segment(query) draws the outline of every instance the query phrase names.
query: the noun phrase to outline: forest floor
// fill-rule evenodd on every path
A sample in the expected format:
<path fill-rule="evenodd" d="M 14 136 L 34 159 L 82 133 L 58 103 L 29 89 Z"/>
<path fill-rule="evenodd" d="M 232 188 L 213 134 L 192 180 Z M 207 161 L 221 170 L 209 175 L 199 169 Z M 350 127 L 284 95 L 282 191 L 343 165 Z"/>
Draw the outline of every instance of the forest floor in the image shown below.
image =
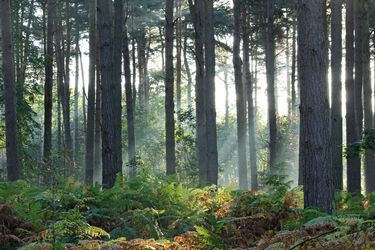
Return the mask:
<path fill-rule="evenodd" d="M 359 194 L 353 195 L 343 191 L 336 193 L 335 208 L 331 216 L 314 208 L 303 209 L 303 193 L 300 188 L 290 189 L 290 183 L 282 183 L 276 178 L 268 180 L 268 187 L 261 190 L 234 190 L 234 185 L 224 189 L 216 190 L 215 186 L 199 188 L 181 184 L 177 185 L 173 178 L 154 178 L 146 172 L 129 181 L 122 181 L 119 177 L 114 188 L 104 191 L 100 185 L 88 187 L 77 182 L 72 178 L 61 180 L 44 187 L 34 187 L 21 180 L 12 183 L 0 182 L 0 249 L 35 249 L 39 250 L 56 249 L 136 249 L 277 249 L 375 249 L 375 193 L 364 197 Z"/>

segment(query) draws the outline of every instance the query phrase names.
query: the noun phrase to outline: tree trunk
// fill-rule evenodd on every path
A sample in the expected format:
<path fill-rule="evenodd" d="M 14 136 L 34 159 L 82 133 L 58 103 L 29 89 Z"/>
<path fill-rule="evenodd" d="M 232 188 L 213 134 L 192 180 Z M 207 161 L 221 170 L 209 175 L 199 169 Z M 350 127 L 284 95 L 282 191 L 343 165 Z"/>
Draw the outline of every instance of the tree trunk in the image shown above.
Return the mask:
<path fill-rule="evenodd" d="M 71 38 L 70 25 L 69 4 L 69 0 L 66 0 L 66 6 L 65 10 L 66 20 L 66 53 L 65 57 L 66 59 L 64 77 L 65 81 L 64 88 L 64 100 L 63 104 L 65 104 L 65 108 L 63 108 L 64 114 L 65 112 L 64 118 L 65 140 L 65 147 L 69 170 L 72 170 L 73 167 L 71 163 L 72 159 L 71 154 L 72 156 L 72 142 L 70 124 L 70 48 L 71 44 L 70 40 Z"/>
<path fill-rule="evenodd" d="M 165 61 L 166 65 L 165 86 L 165 93 L 166 135 L 166 171 L 167 175 L 176 174 L 176 164 L 175 147 L 174 132 L 175 128 L 174 115 L 174 102 L 173 98 L 174 94 L 173 57 L 173 32 L 174 28 L 173 13 L 173 0 L 166 0 L 166 32 L 165 37 L 166 53 L 166 57 Z"/>
<path fill-rule="evenodd" d="M 11 4 L 9 0 L 1 0 L 1 13 L 2 49 L 4 92 L 5 116 L 6 151 L 7 161 L 8 181 L 15 181 L 21 178 L 20 164 L 19 160 L 18 149 L 17 126 L 16 109 L 16 89 L 14 75 L 14 65 L 13 42 Z"/>
<path fill-rule="evenodd" d="M 301 98 L 300 111 L 301 116 L 300 125 L 300 149 L 301 159 L 300 164 L 302 164 L 304 169 L 304 207 L 318 207 L 323 209 L 330 214 L 332 213 L 332 202 L 334 199 L 334 195 L 332 171 L 330 165 L 330 152 L 329 115 L 329 105 L 327 91 L 325 56 L 324 39 L 323 23 L 322 16 L 323 0 L 299 0 L 297 8 L 298 24 L 298 53 L 299 57 Z"/>
<path fill-rule="evenodd" d="M 176 89 L 177 109 L 177 113 L 181 108 L 181 49 L 182 45 L 181 40 L 182 42 L 181 34 L 182 36 L 181 28 L 182 30 L 181 11 L 181 0 L 176 0 Z"/>
<path fill-rule="evenodd" d="M 341 37 L 342 31 L 342 0 L 331 0 L 331 39 L 332 43 L 331 48 L 331 52 L 332 84 L 331 89 L 333 90 L 331 96 L 331 129 L 332 151 L 332 164 L 334 183 L 334 189 L 343 190 L 343 172 L 342 149 L 343 140 L 342 135 L 343 130 L 342 125 L 342 82 L 341 78 L 342 46 L 342 41 Z"/>
<path fill-rule="evenodd" d="M 45 109 L 44 122 L 44 141 L 43 156 L 46 163 L 48 167 L 52 149 L 52 135 L 51 131 L 52 127 L 52 105 L 53 99 L 52 101 L 53 75 L 53 42 L 55 10 L 55 0 L 48 0 L 48 6 L 47 11 L 48 15 L 47 22 L 47 53 L 45 56 L 45 82 L 44 105 Z"/>
<path fill-rule="evenodd" d="M 239 189 L 247 189 L 248 187 L 247 173 L 246 150 L 246 121 L 245 108 L 242 77 L 242 62 L 240 56 L 240 43 L 241 39 L 240 35 L 241 19 L 241 2 L 238 0 L 234 0 L 234 30 L 233 53 L 233 62 L 235 74 L 236 103 L 237 113 L 237 131 L 238 153 L 238 163 L 239 185 Z M 244 54 L 246 49 L 247 44 L 244 43 Z M 244 16 L 246 16 L 246 10 L 245 12 Z M 244 22 L 246 24 L 246 18 Z M 244 26 L 244 31 L 246 29 Z M 244 37 L 247 35 L 245 33 Z"/>
<path fill-rule="evenodd" d="M 94 161 L 94 174 L 93 178 L 95 184 L 96 182 L 101 183 L 102 180 L 101 175 L 101 153 L 100 155 L 101 149 L 100 143 L 101 141 L 101 80 L 100 55 L 99 38 L 98 34 L 98 30 L 96 28 L 96 63 L 95 61 L 96 67 L 96 88 L 95 119 L 95 141 L 94 150 L 95 154 Z"/>
<path fill-rule="evenodd" d="M 94 152 L 95 120 L 95 83 L 96 45 L 96 36 L 95 18 L 96 20 L 95 9 L 96 11 L 95 1 L 90 1 L 89 10 L 89 77 L 88 92 L 87 123 L 86 154 L 85 181 L 87 185 L 94 185 Z"/>
<path fill-rule="evenodd" d="M 76 13 L 75 20 L 76 24 L 75 31 L 76 42 L 75 67 L 75 77 L 74 98 L 74 147 L 73 145 L 74 149 L 73 157 L 75 164 L 79 163 L 77 162 L 79 151 L 79 134 L 78 123 L 79 125 L 78 111 L 79 107 L 78 106 L 79 90 L 78 92 L 79 74 L 79 42 L 80 38 L 79 31 L 78 18 L 79 20 L 78 7 L 78 2 L 76 2 L 75 5 L 75 9 Z"/>
<path fill-rule="evenodd" d="M 184 45 L 183 53 L 184 59 L 184 64 L 188 80 L 188 87 L 187 91 L 188 99 L 188 107 L 191 108 L 192 106 L 191 94 L 192 84 L 192 80 L 190 68 L 188 61 L 187 54 L 187 44 L 188 36 L 186 31 L 187 27 L 185 24 L 185 28 Z"/>
<path fill-rule="evenodd" d="M 122 119 L 122 90 L 121 85 L 122 63 L 122 55 L 118 52 L 122 51 L 122 43 L 123 27 L 122 29 L 124 23 L 123 19 L 123 0 L 115 0 L 114 3 L 115 10 L 114 19 L 114 73 L 114 87 L 115 85 L 114 94 L 114 111 L 115 119 L 114 121 L 116 129 L 116 138 L 115 136 L 116 144 L 116 152 L 117 164 L 119 168 L 118 172 L 122 173 Z"/>
<path fill-rule="evenodd" d="M 258 188 L 257 171 L 256 157 L 255 136 L 255 125 L 253 93 L 253 89 L 252 78 L 250 71 L 250 65 L 249 34 L 249 21 L 244 7 L 242 16 L 243 20 L 243 51 L 245 80 L 246 80 L 245 88 L 247 92 L 248 116 L 249 145 L 250 162 L 251 178 L 251 189 L 255 189 Z M 244 136 L 246 138 L 246 130 Z M 246 100 L 245 102 L 245 108 L 246 106 Z"/>
<path fill-rule="evenodd" d="M 196 130 L 197 138 L 198 163 L 199 173 L 199 181 L 207 182 L 208 169 L 207 156 L 207 148 L 206 125 L 206 114 L 205 81 L 204 77 L 205 75 L 203 42 L 204 44 L 204 29 L 205 23 L 204 12 L 204 2 L 201 0 L 196 0 L 194 4 L 189 0 L 189 6 L 191 17 L 192 17 L 195 31 L 195 43 L 196 65 L 196 84 L 195 88 L 196 98 L 196 118 L 197 126 Z"/>
<path fill-rule="evenodd" d="M 275 92 L 275 51 L 274 28 L 274 0 L 268 0 L 268 8 L 267 17 L 268 15 L 267 32 L 266 64 L 267 72 L 267 90 L 268 112 L 268 117 L 270 137 L 270 151 L 269 162 L 270 166 L 273 166 L 277 164 L 277 127 L 276 107 Z M 274 171 L 271 167 L 270 172 L 270 173 L 274 173 Z"/>
<path fill-rule="evenodd" d="M 130 66 L 129 45 L 127 31 L 127 26 L 125 25 L 123 44 L 124 69 L 125 77 L 126 102 L 127 120 L 128 145 L 128 150 L 129 172 L 129 178 L 131 179 L 136 176 L 135 153 L 135 133 L 134 120 L 133 107 L 132 92 L 131 75 Z"/>
<path fill-rule="evenodd" d="M 113 66 L 113 46 L 111 32 L 111 26 L 112 28 L 110 13 L 110 2 L 107 0 L 97 0 L 97 14 L 99 37 L 100 55 L 101 77 L 102 103 L 102 153 L 103 169 L 102 184 L 111 189 L 114 185 L 116 180 L 116 175 L 119 171 L 116 159 L 116 129 L 114 123 L 114 107 L 113 103 L 114 95 Z"/>
<path fill-rule="evenodd" d="M 363 42 L 363 82 L 364 114 L 364 128 L 372 128 L 373 126 L 372 120 L 373 116 L 372 109 L 372 97 L 370 65 L 370 51 L 369 40 L 370 34 L 369 29 L 368 0 L 364 0 L 364 19 Z M 375 191 L 375 183 L 373 180 L 375 179 L 374 156 L 374 150 L 365 150 L 365 182 L 366 194 L 369 194 Z"/>
<path fill-rule="evenodd" d="M 205 6 L 206 15 L 205 30 L 205 55 L 206 91 L 206 123 L 207 145 L 207 154 L 208 172 L 207 179 L 208 183 L 218 185 L 218 169 L 219 165 L 218 162 L 217 139 L 216 118 L 215 95 L 215 50 L 214 27 L 214 15 L 213 0 L 204 0 Z"/>

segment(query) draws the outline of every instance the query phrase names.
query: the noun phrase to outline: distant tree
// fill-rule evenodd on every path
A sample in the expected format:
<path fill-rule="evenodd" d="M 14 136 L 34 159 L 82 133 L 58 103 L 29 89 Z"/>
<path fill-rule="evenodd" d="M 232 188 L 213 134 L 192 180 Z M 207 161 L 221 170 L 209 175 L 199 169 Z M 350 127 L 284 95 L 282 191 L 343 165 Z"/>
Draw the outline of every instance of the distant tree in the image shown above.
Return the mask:
<path fill-rule="evenodd" d="M 176 164 L 174 130 L 175 132 L 174 111 L 174 94 L 173 53 L 173 33 L 174 28 L 173 11 L 173 0 L 167 0 L 166 3 L 165 15 L 166 21 L 165 36 L 166 54 L 165 63 L 166 67 L 165 78 L 165 106 L 166 140 L 166 172 L 168 175 L 176 173 Z"/>
<path fill-rule="evenodd" d="M 298 0 L 297 10 L 298 26 L 298 49 L 300 76 L 301 99 L 300 108 L 300 162 L 303 166 L 304 172 L 303 184 L 304 196 L 304 207 L 318 207 L 323 209 L 330 214 L 332 213 L 332 202 L 334 199 L 333 175 L 330 163 L 331 156 L 330 145 L 329 122 L 329 103 L 328 99 L 327 86 L 325 49 L 323 45 L 325 40 L 324 36 L 322 14 L 323 0 Z"/>
<path fill-rule="evenodd" d="M 332 167 L 334 171 L 333 178 L 334 176 L 334 185 L 335 189 L 343 190 L 343 173 L 342 150 L 342 145 L 343 141 L 342 134 L 343 130 L 342 125 L 342 82 L 341 78 L 342 46 L 342 41 L 341 37 L 342 31 L 342 0 L 332 0 L 331 3 L 331 59 L 332 74 L 331 75 L 332 83 L 331 90 L 332 88 L 331 101 L 332 105 L 331 110 L 331 127 L 332 149 Z"/>
<path fill-rule="evenodd" d="M 1 19 L 1 24 L 0 22 L 2 33 L 1 39 L 2 49 L 2 53 L 4 89 L 5 118 L 6 148 L 8 179 L 10 181 L 15 181 L 21 178 L 20 164 L 18 152 L 17 122 L 16 113 L 16 90 L 14 74 L 13 34 L 12 27 L 12 17 L 11 4 L 9 0 L 3 0 L 0 5 L 1 9 L 0 13 Z"/>

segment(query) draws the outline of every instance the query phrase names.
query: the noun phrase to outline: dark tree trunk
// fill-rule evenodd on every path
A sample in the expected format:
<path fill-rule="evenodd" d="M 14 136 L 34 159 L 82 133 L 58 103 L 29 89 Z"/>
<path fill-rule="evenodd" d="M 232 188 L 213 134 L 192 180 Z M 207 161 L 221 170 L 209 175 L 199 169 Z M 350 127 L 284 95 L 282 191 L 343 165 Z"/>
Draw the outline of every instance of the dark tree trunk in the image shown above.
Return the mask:
<path fill-rule="evenodd" d="M 2 48 L 3 75 L 4 87 L 5 120 L 6 148 L 8 181 L 15 181 L 21 178 L 20 164 L 19 160 L 18 149 L 17 124 L 16 111 L 16 89 L 14 75 L 14 65 L 13 42 L 11 4 L 9 0 L 2 0 L 0 5 L 1 9 L 1 12 Z"/>
<path fill-rule="evenodd" d="M 178 112 L 181 108 L 181 58 L 182 40 L 181 36 L 182 36 L 181 28 L 182 30 L 181 11 L 181 0 L 176 0 L 176 92 L 177 106 L 177 110 Z"/>
<path fill-rule="evenodd" d="M 267 90 L 268 112 L 268 117 L 270 137 L 270 143 L 269 141 L 270 148 L 269 153 L 270 151 L 269 162 L 270 166 L 273 166 L 277 164 L 277 143 L 278 145 L 277 136 L 277 123 L 276 110 L 275 87 L 275 51 L 274 28 L 274 0 L 268 0 L 268 8 L 267 17 L 268 15 L 267 32 L 266 64 L 267 72 Z M 270 173 L 274 173 L 274 171 L 271 167 Z"/>
<path fill-rule="evenodd" d="M 114 19 L 114 73 L 114 87 L 115 85 L 114 94 L 114 111 L 115 119 L 114 121 L 116 129 L 116 138 L 115 136 L 116 144 L 116 153 L 117 165 L 119 168 L 118 172 L 122 173 L 122 118 L 122 90 L 121 85 L 122 63 L 122 55 L 118 52 L 122 51 L 122 40 L 124 19 L 123 16 L 123 0 L 115 0 L 114 3 L 115 10 Z"/>
<path fill-rule="evenodd" d="M 102 179 L 101 178 L 101 153 L 100 155 L 101 149 L 100 143 L 101 141 L 101 80 L 100 57 L 100 50 L 99 43 L 98 30 L 96 29 L 96 65 L 96 88 L 95 119 L 95 141 L 94 150 L 95 154 L 94 159 L 94 174 L 93 179 L 95 183 L 97 183 L 95 182 L 101 183 Z"/>
<path fill-rule="evenodd" d="M 107 0 L 97 0 L 97 15 L 99 36 L 100 56 L 101 78 L 102 102 L 102 159 L 103 163 L 102 184 L 111 189 L 114 185 L 116 180 L 116 175 L 119 171 L 116 158 L 116 128 L 114 122 L 114 107 L 113 103 L 114 97 L 114 89 L 115 89 L 113 77 L 113 46 L 111 32 L 112 26 L 110 12 L 110 2 Z"/>
<path fill-rule="evenodd" d="M 330 162 L 331 152 L 329 126 L 329 104 L 327 92 L 326 61 L 324 44 L 325 40 L 324 36 L 322 14 L 323 0 L 299 0 L 297 8 L 298 26 L 298 47 L 300 78 L 301 97 L 300 112 L 301 116 L 300 125 L 300 164 L 302 164 L 304 169 L 304 207 L 318 207 L 323 209 L 330 214 L 332 213 L 332 202 L 334 198 L 333 180 Z"/>
<path fill-rule="evenodd" d="M 372 117 L 373 119 L 372 106 L 372 94 L 371 83 L 370 60 L 370 51 L 369 40 L 370 34 L 369 29 L 368 0 L 364 0 L 364 19 L 363 42 L 363 82 L 364 114 L 364 128 L 372 128 L 373 126 Z M 365 150 L 365 182 L 366 194 L 369 194 L 375 191 L 375 183 L 373 180 L 375 179 L 374 156 L 374 150 Z"/>
<path fill-rule="evenodd" d="M 343 140 L 342 135 L 343 130 L 342 125 L 342 82 L 341 78 L 342 48 L 342 41 L 341 37 L 342 31 L 342 0 L 331 0 L 331 39 L 332 43 L 331 50 L 332 83 L 331 108 L 331 129 L 332 151 L 332 164 L 334 183 L 334 189 L 343 190 L 343 172 L 342 149 Z"/>
<path fill-rule="evenodd" d="M 205 75 L 206 83 L 206 123 L 207 145 L 207 154 L 208 172 L 207 179 L 208 183 L 218 185 L 218 169 L 219 165 L 218 162 L 217 139 L 216 117 L 215 96 L 215 50 L 214 27 L 214 15 L 213 0 L 204 0 L 206 17 L 205 27 L 205 69 L 206 77 Z"/>
<path fill-rule="evenodd" d="M 94 152 L 95 120 L 95 83 L 96 45 L 96 32 L 95 21 L 96 17 L 95 13 L 96 7 L 95 1 L 90 1 L 89 12 L 89 80 L 88 93 L 87 124 L 86 152 L 86 163 L 85 173 L 86 175 L 85 180 L 87 185 L 94 185 Z"/>
<path fill-rule="evenodd" d="M 165 37 L 166 53 L 166 57 L 165 61 L 166 65 L 165 86 L 165 93 L 166 135 L 166 171 L 167 175 L 175 174 L 176 172 L 175 140 L 174 137 L 175 124 L 174 119 L 174 94 L 173 53 L 173 32 L 174 28 L 173 11 L 173 0 L 166 0 L 166 32 Z"/>
<path fill-rule="evenodd" d="M 53 76 L 53 38 L 54 32 L 55 0 L 48 0 L 48 6 L 47 11 L 48 15 L 47 22 L 47 53 L 45 56 L 45 82 L 44 105 L 45 109 L 44 124 L 44 142 L 43 155 L 46 162 L 47 166 L 49 165 L 48 161 L 50 160 L 52 148 L 52 135 L 51 131 L 52 125 L 52 98 Z"/>
<path fill-rule="evenodd" d="M 197 126 L 196 130 L 197 138 L 198 162 L 199 174 L 199 181 L 207 182 L 208 169 L 207 158 L 207 148 L 206 125 L 206 104 L 205 92 L 206 94 L 205 86 L 204 49 L 203 51 L 205 21 L 204 14 L 204 2 L 201 0 L 196 0 L 194 4 L 189 0 L 189 6 L 191 17 L 192 17 L 195 31 L 195 43 L 196 65 L 196 84 L 195 88 L 196 98 L 196 114 Z"/>
<path fill-rule="evenodd" d="M 75 31 L 76 43 L 75 48 L 76 46 L 75 63 L 75 77 L 74 98 L 74 147 L 73 145 L 74 149 L 73 158 L 76 165 L 77 161 L 79 152 L 79 131 L 78 126 L 79 122 L 78 113 L 78 108 L 79 110 L 78 104 L 79 90 L 78 92 L 79 74 L 79 53 L 78 55 L 79 47 L 79 41 L 80 39 L 78 23 L 79 16 L 78 11 L 78 0 L 75 4 L 75 9 L 76 13 L 75 20 L 76 24 Z"/>
<path fill-rule="evenodd" d="M 241 35 L 240 31 L 241 23 L 241 8 L 242 8 L 240 0 L 234 0 L 234 31 L 233 54 L 233 62 L 235 73 L 236 104 L 237 112 L 237 131 L 238 153 L 238 163 L 239 185 L 239 189 L 247 189 L 248 187 L 247 173 L 246 150 L 246 120 L 245 107 L 242 77 L 242 62 L 240 56 L 240 47 Z M 244 43 L 244 53 L 248 45 Z M 246 16 L 246 10 L 245 13 Z"/>

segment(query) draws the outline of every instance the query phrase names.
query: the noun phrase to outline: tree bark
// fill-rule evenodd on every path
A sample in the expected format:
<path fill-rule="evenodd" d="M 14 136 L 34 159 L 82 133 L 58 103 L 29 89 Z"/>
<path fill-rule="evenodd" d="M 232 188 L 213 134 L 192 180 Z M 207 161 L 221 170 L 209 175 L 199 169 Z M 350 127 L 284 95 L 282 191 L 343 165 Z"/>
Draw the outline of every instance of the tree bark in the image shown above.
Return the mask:
<path fill-rule="evenodd" d="M 342 0 L 332 0 L 331 3 L 331 52 L 331 66 L 332 70 L 331 79 L 332 84 L 331 87 L 332 91 L 331 98 L 331 129 L 332 151 L 332 164 L 334 183 L 334 189 L 343 190 L 343 172 L 342 149 L 343 140 L 342 135 L 343 130 L 342 125 L 342 82 L 341 78 L 342 48 L 342 41 L 341 37 L 342 33 Z"/>
<path fill-rule="evenodd" d="M 245 108 L 242 77 L 242 62 L 240 56 L 240 44 L 241 38 L 240 34 L 241 20 L 241 3 L 239 0 L 234 0 L 234 30 L 233 53 L 233 62 L 235 73 L 236 104 L 237 112 L 237 127 L 238 159 L 239 189 L 247 189 L 248 187 L 247 173 L 246 150 L 246 121 Z M 248 44 L 243 43 L 244 49 L 244 54 Z M 246 16 L 246 12 L 244 15 Z"/>
<path fill-rule="evenodd" d="M 216 117 L 215 96 L 215 50 L 214 27 L 214 15 L 213 0 L 204 0 L 206 13 L 205 15 L 206 19 L 205 24 L 205 61 L 206 97 L 206 123 L 207 145 L 207 154 L 208 172 L 207 179 L 208 183 L 218 185 L 218 169 L 219 165 L 218 162 L 217 139 Z"/>
<path fill-rule="evenodd" d="M 322 16 L 323 0 L 299 0 L 297 5 L 298 31 L 298 50 L 299 60 L 301 97 L 300 112 L 301 116 L 300 125 L 300 164 L 302 164 L 304 169 L 304 207 L 318 207 L 323 209 L 330 214 L 332 213 L 332 202 L 334 199 L 334 195 L 332 171 L 330 163 L 330 152 L 329 113 L 329 104 L 327 92 L 326 61 L 324 44 L 325 42 Z"/>
<path fill-rule="evenodd" d="M 131 179 L 136 176 L 135 153 L 135 136 L 134 117 L 133 110 L 132 89 L 131 78 L 129 49 L 129 45 L 127 31 L 127 26 L 125 25 L 123 44 L 124 67 L 125 79 L 126 100 L 127 122 L 128 144 L 128 150 L 129 172 L 129 178 Z"/>
<path fill-rule="evenodd" d="M 273 166 L 278 163 L 277 158 L 277 123 L 276 110 L 275 87 L 275 51 L 274 28 L 274 0 L 268 0 L 268 9 L 267 14 L 268 18 L 267 27 L 267 40 L 266 57 L 267 79 L 267 90 L 268 112 L 268 117 L 270 137 L 270 149 L 269 162 L 270 166 Z M 270 173 L 274 173 L 274 171 L 271 167 Z"/>
<path fill-rule="evenodd" d="M 111 33 L 112 25 L 110 14 L 110 2 L 107 0 L 97 0 L 97 15 L 99 36 L 100 56 L 101 78 L 102 102 L 102 159 L 103 163 L 102 184 L 111 189 L 114 185 L 116 180 L 116 175 L 119 171 L 116 158 L 116 129 L 114 123 L 114 107 L 113 103 L 114 97 L 114 89 L 115 89 L 113 77 L 113 45 Z"/>
<path fill-rule="evenodd" d="M 13 42 L 11 4 L 10 0 L 1 0 L 1 12 L 2 48 L 3 73 L 4 89 L 5 119 L 6 148 L 8 181 L 15 181 L 21 178 L 20 164 L 18 152 L 17 122 L 16 113 L 16 89 L 14 75 L 14 65 Z"/>
<path fill-rule="evenodd" d="M 195 44 L 196 66 L 196 84 L 195 88 L 196 100 L 196 116 L 197 126 L 196 130 L 197 138 L 198 163 L 199 173 L 199 181 L 207 182 L 208 169 L 207 160 L 207 148 L 206 125 L 206 100 L 205 96 L 206 90 L 205 82 L 204 75 L 205 77 L 204 58 L 204 51 L 203 47 L 204 41 L 204 28 L 205 24 L 204 9 L 204 2 L 201 0 L 196 0 L 194 4 L 189 0 L 189 7 L 191 16 L 193 20 L 194 27 L 195 33 Z"/>
<path fill-rule="evenodd" d="M 45 109 L 44 122 L 44 142 L 43 155 L 45 163 L 48 167 L 51 155 L 52 147 L 52 99 L 53 77 L 53 38 L 54 32 L 55 0 L 48 0 L 48 4 L 47 11 L 48 15 L 47 22 L 47 53 L 45 56 L 45 82 L 44 105 Z"/>
<path fill-rule="evenodd" d="M 364 19 L 363 42 L 363 79 L 364 117 L 364 128 L 372 128 L 373 126 L 372 117 L 373 119 L 372 106 L 372 94 L 371 83 L 370 60 L 370 47 L 369 42 L 370 34 L 369 29 L 368 0 L 364 0 Z M 369 194 L 375 191 L 375 183 L 373 180 L 375 179 L 374 156 L 374 150 L 365 150 L 365 182 L 366 194 Z"/>
<path fill-rule="evenodd" d="M 175 124 L 174 119 L 174 102 L 173 98 L 174 94 L 173 53 L 173 32 L 174 28 L 173 13 L 173 0 L 166 0 L 166 32 L 165 37 L 166 53 L 166 57 L 165 61 L 166 65 L 165 86 L 165 94 L 166 134 L 166 171 L 167 175 L 175 174 L 176 172 L 175 140 L 174 137 Z"/>
<path fill-rule="evenodd" d="M 122 46 L 123 26 L 124 22 L 123 13 L 123 0 L 115 0 L 114 3 L 115 10 L 114 19 L 114 74 L 114 87 L 115 85 L 114 94 L 114 109 L 116 133 L 116 138 L 115 136 L 116 144 L 116 153 L 117 165 L 119 168 L 118 172 L 122 173 L 122 164 L 123 166 L 122 157 L 122 96 L 121 77 L 122 71 L 122 55 L 118 52 L 122 51 Z"/>
<path fill-rule="evenodd" d="M 96 17 L 95 13 L 96 7 L 95 1 L 90 1 L 89 10 L 89 75 L 88 94 L 87 121 L 87 125 L 86 152 L 86 158 L 85 165 L 86 163 L 85 172 L 85 181 L 87 185 L 94 185 L 94 147 L 95 125 L 95 76 L 96 54 L 96 30 L 95 21 Z"/>

